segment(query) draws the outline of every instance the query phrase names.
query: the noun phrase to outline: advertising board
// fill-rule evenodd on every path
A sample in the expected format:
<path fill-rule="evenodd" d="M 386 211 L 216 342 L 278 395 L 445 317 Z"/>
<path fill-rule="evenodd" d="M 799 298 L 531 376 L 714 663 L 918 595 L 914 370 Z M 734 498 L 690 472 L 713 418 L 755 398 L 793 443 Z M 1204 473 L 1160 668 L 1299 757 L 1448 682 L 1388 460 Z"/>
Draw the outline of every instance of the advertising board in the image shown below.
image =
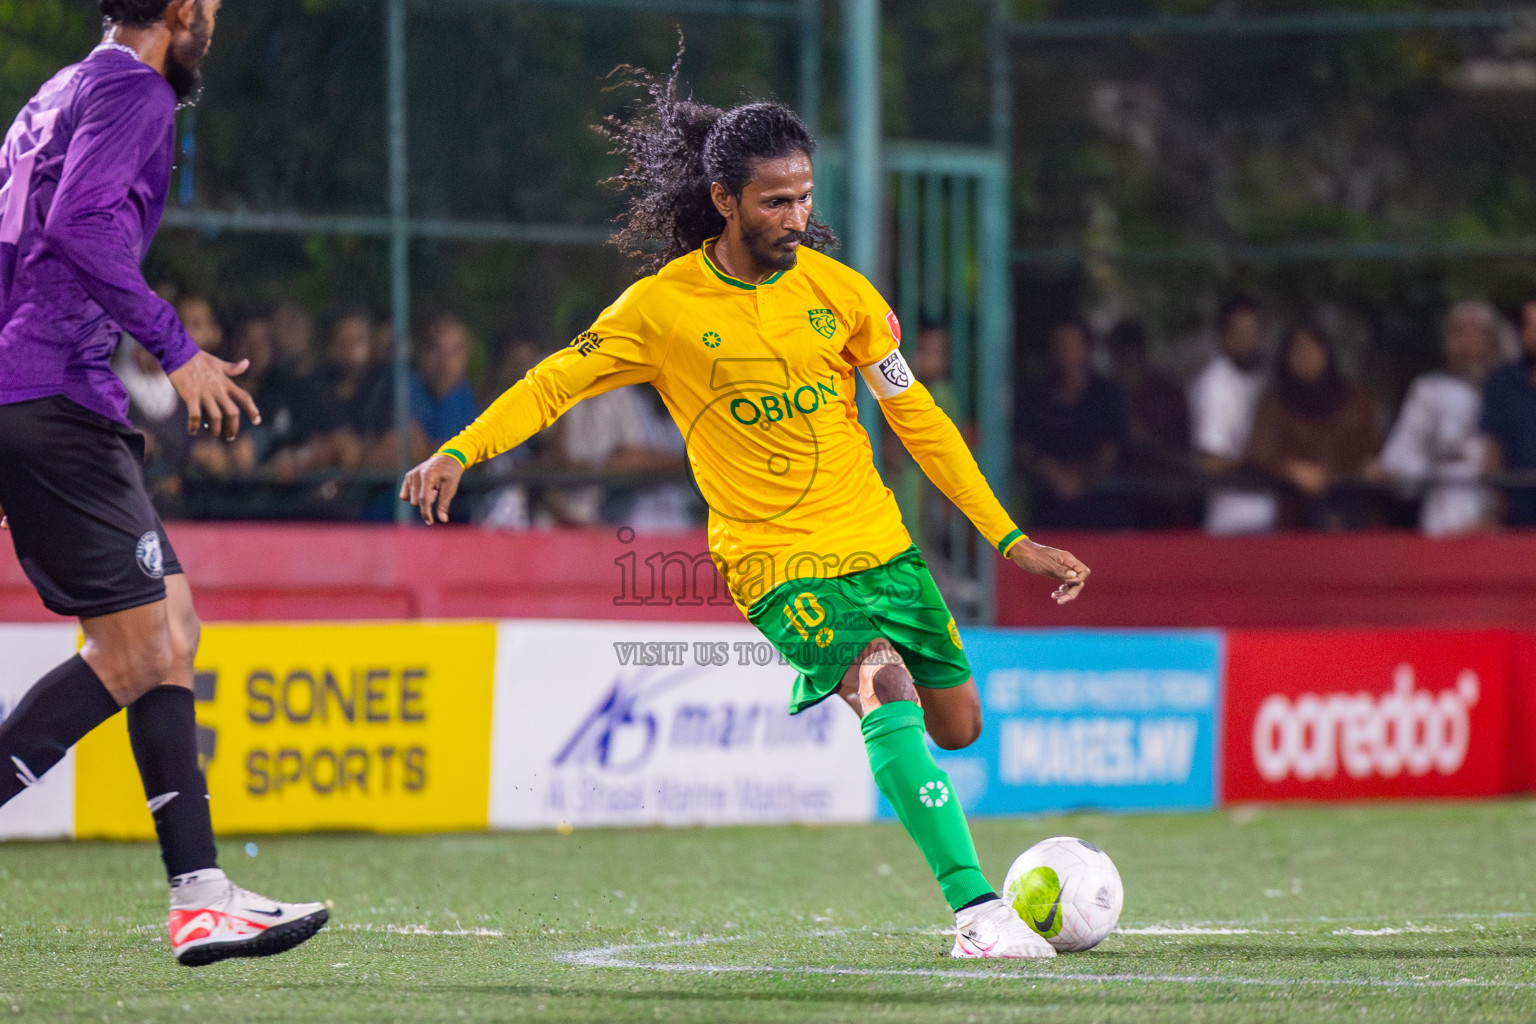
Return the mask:
<path fill-rule="evenodd" d="M 226 625 L 205 627 L 197 664 L 199 744 L 209 783 L 215 829 L 222 833 L 354 829 L 403 832 L 485 828 L 488 789 L 492 669 L 497 628 L 491 623 L 394 623 L 371 625 Z M 77 746 L 76 835 L 81 838 L 153 838 L 153 828 L 128 742 L 125 716 L 117 716 Z"/>
<path fill-rule="evenodd" d="M 493 827 L 521 828 L 569 825 L 720 824 L 865 821 L 873 814 L 873 786 L 855 714 L 834 699 L 791 718 L 787 711 L 793 673 L 752 626 L 739 625 L 560 622 L 510 622 L 501 624 L 498 644 L 490 822 Z"/>
<path fill-rule="evenodd" d="M 1216 790 L 1214 771 L 1221 699 L 1221 635 L 1214 632 L 1035 631 L 967 629 L 961 631 L 983 704 L 986 727 L 978 743 L 964 751 L 938 754 L 968 812 L 997 815 L 1083 808 L 1118 809 L 1195 809 L 1213 806 Z"/>
<path fill-rule="evenodd" d="M 1289 799 L 1345 800 L 1378 797 L 1487 796 L 1505 791 L 1508 744 L 1509 635 L 1501 631 L 1441 631 L 1235 631 L 1228 634 L 1227 723 L 1223 775 L 1226 801 Z"/>
<path fill-rule="evenodd" d="M 42 625 L 0 625 L 0 650 L 5 654 L 0 660 L 0 722 L 4 721 L 31 687 L 45 674 L 74 654 L 79 645 L 79 630 L 73 623 Z M 54 838 L 72 836 L 74 822 L 76 755 L 71 750 L 57 766 L 0 809 L 0 839 L 19 838 Z M 3 764 L 0 771 L 16 771 L 15 765 Z"/>

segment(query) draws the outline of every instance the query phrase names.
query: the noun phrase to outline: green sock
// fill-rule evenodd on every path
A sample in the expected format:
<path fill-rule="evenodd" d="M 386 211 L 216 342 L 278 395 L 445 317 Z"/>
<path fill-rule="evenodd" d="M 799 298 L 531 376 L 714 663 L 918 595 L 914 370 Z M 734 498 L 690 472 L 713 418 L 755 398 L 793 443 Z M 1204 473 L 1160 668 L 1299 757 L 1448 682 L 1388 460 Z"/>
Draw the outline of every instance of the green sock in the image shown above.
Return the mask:
<path fill-rule="evenodd" d="M 878 787 L 895 809 L 898 817 L 925 857 L 952 909 L 957 910 L 994 890 L 980 870 L 972 836 L 947 774 L 938 767 L 926 745 L 923 710 L 912 701 L 897 701 L 882 705 L 862 718 L 862 729 L 869 761 Z"/>

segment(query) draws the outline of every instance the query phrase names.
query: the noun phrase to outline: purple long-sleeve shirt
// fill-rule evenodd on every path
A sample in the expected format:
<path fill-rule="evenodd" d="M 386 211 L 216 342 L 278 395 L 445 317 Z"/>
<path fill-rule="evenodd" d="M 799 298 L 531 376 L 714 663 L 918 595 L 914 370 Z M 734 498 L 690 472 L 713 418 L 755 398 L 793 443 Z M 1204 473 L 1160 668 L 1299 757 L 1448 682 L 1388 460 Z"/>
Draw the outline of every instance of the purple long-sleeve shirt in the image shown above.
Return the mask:
<path fill-rule="evenodd" d="M 174 156 L 176 97 L 165 77 L 122 49 L 104 47 L 53 77 L 19 114 L 0 148 L 0 406 L 57 395 L 127 425 L 127 395 L 109 363 L 124 330 L 145 346 L 170 374 L 198 352 L 170 305 L 150 291 L 140 267 L 163 214 Z"/>

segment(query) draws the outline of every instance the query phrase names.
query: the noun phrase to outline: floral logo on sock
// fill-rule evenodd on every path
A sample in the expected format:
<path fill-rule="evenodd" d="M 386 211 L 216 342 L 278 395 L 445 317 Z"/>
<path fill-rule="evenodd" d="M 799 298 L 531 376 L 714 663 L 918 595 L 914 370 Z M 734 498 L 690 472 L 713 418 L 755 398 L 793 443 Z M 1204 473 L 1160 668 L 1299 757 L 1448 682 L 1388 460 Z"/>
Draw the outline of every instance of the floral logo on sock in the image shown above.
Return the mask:
<path fill-rule="evenodd" d="M 918 794 L 919 799 L 924 806 L 932 808 L 942 807 L 948 800 L 950 795 L 948 787 L 942 782 L 937 780 L 926 783 L 919 789 Z"/>

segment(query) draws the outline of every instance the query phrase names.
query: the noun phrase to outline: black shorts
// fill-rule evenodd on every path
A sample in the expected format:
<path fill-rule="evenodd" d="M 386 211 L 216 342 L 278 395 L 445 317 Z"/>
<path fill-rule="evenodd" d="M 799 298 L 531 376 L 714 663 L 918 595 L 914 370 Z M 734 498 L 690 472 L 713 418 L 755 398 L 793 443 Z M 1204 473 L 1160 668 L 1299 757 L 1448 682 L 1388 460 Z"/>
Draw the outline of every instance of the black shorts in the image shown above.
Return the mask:
<path fill-rule="evenodd" d="M 57 396 L 0 407 L 0 505 L 8 519 L 18 560 L 48 609 L 63 616 L 89 618 L 116 613 L 166 599 L 165 576 L 183 572 L 143 482 L 143 436 L 66 398 Z"/>

